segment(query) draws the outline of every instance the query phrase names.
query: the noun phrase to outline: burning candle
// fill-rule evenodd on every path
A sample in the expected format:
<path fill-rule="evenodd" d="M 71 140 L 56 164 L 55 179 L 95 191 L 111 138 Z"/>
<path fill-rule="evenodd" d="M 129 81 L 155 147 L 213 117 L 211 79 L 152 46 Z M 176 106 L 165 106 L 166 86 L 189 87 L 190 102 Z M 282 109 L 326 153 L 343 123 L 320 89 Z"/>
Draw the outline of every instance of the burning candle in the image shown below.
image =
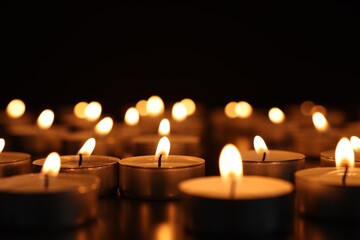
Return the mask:
<path fill-rule="evenodd" d="M 29 173 L 31 172 L 31 155 L 27 153 L 18 152 L 4 151 L 3 150 L 5 146 L 5 140 L 2 138 L 0 138 L 0 178 L 15 175 Z"/>
<path fill-rule="evenodd" d="M 100 179 L 95 176 L 86 176 L 75 174 L 59 174 L 60 164 L 60 157 L 56 152 L 52 152 L 47 156 L 46 161 L 40 173 L 32 173 L 13 176 L 0 179 L 0 226 L 4 227 L 17 229 L 21 228 L 26 229 L 55 229 L 77 226 L 93 220 L 97 217 L 98 207 L 98 194 L 100 183 Z"/>
<path fill-rule="evenodd" d="M 294 173 L 299 170 L 304 168 L 305 164 L 305 155 L 300 153 L 290 151 L 280 150 L 269 150 L 263 138 L 258 135 L 256 135 L 253 140 L 253 143 L 255 150 L 246 150 L 242 151 L 243 166 L 244 170 L 244 175 L 258 175 L 275 177 L 280 178 L 294 182 Z"/>
<path fill-rule="evenodd" d="M 180 194 L 178 188 L 178 183 L 188 178 L 204 176 L 205 172 L 205 160 L 201 158 L 197 157 L 182 155 L 169 155 L 170 147 L 170 141 L 165 135 L 159 140 L 155 155 L 146 155 L 124 158 L 119 161 L 120 166 L 119 181 L 120 194 L 121 194 L 127 197 L 146 199 L 178 199 Z"/>
<path fill-rule="evenodd" d="M 60 173 L 72 174 L 91 175 L 99 177 L 101 181 L 100 183 L 99 196 L 106 196 L 117 193 L 118 189 L 119 169 L 119 165 L 118 163 L 120 159 L 115 157 L 103 155 L 91 155 L 94 149 L 97 141 L 93 138 L 89 138 L 80 149 L 77 155 L 64 155 L 60 157 L 61 161 Z M 42 159 L 33 160 L 32 164 L 35 172 L 39 172 L 42 168 L 46 159 L 42 158 Z"/>
<path fill-rule="evenodd" d="M 222 149 L 219 160 L 220 172 L 221 176 L 213 176 L 194 178 L 183 181 L 179 184 L 184 216 L 184 225 L 187 230 L 194 233 L 207 235 L 220 234 L 235 236 L 265 236 L 289 230 L 292 215 L 293 199 L 292 201 L 293 189 L 294 191 L 292 182 L 277 178 L 261 176 L 243 176 L 241 155 L 235 145 L 231 144 L 226 144 Z"/>
<path fill-rule="evenodd" d="M 295 173 L 296 195 L 296 207 L 300 213 L 307 217 L 329 221 L 336 221 L 343 222 L 360 220 L 359 212 L 360 210 L 359 206 L 360 196 L 360 169 L 354 167 L 354 150 L 348 138 L 342 137 L 336 146 L 335 155 L 336 166 L 332 167 L 318 167 L 301 170 Z"/>

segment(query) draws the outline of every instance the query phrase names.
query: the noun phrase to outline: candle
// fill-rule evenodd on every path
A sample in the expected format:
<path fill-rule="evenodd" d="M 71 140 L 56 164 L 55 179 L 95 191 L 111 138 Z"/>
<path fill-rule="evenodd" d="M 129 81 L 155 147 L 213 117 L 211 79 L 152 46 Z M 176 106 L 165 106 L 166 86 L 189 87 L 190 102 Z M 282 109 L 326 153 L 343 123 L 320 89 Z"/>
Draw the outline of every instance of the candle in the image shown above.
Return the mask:
<path fill-rule="evenodd" d="M 41 173 L 31 173 L 12 176 L 0 179 L 0 226 L 17 229 L 21 228 L 26 229 L 54 229 L 71 227 L 83 224 L 89 222 L 97 217 L 98 205 L 98 194 L 100 182 L 99 178 L 95 176 L 84 176 L 76 174 L 63 174 L 59 173 L 60 163 L 60 157 L 56 152 L 52 152 L 48 156 Z"/>
<path fill-rule="evenodd" d="M 3 150 L 5 146 L 5 140 L 2 138 L 0 138 L 0 178 L 15 175 L 29 173 L 31 172 L 31 155 L 27 153 L 17 152 L 7 151 L 3 151 Z"/>
<path fill-rule="evenodd" d="M 181 199 L 183 208 L 184 218 L 184 226 L 189 231 L 198 234 L 203 234 L 211 236 L 214 234 L 222 234 L 232 236 L 267 236 L 288 231 L 291 224 L 293 201 L 292 197 L 293 193 L 293 185 L 291 182 L 277 178 L 262 176 L 242 176 L 242 170 L 241 155 L 235 145 L 231 144 L 226 144 L 221 152 L 219 162 L 221 176 L 213 176 L 194 178 L 183 181 L 179 184 L 179 188 L 182 195 Z"/>
<path fill-rule="evenodd" d="M 243 167 L 244 175 L 258 175 L 275 177 L 280 178 L 294 182 L 294 173 L 299 170 L 304 168 L 305 164 L 305 155 L 300 153 L 290 151 L 282 150 L 268 150 L 268 149 L 263 139 L 258 135 L 256 135 L 253 142 L 255 150 L 242 150 Z"/>
<path fill-rule="evenodd" d="M 119 166 L 120 170 L 119 177 L 119 183 L 120 193 L 126 197 L 146 199 L 178 199 L 180 194 L 178 188 L 178 183 L 188 178 L 204 176 L 205 172 L 205 160 L 201 158 L 197 157 L 182 155 L 169 155 L 170 147 L 170 140 L 165 136 L 160 139 L 155 155 L 146 155 L 124 158 L 119 161 Z"/>
<path fill-rule="evenodd" d="M 142 155 L 149 155 L 153 153 L 156 148 L 159 141 L 162 136 L 167 136 L 171 142 L 172 154 L 177 155 L 184 155 L 201 157 L 203 153 L 202 144 L 200 136 L 193 135 L 187 134 L 170 134 L 170 122 L 167 118 L 163 118 L 160 122 L 158 129 L 158 134 L 144 134 L 135 136 L 129 139 L 131 146 L 131 152 L 133 156 Z"/>
<path fill-rule="evenodd" d="M 311 218 L 320 219 L 327 221 L 351 221 L 360 219 L 359 211 L 360 191 L 360 169 L 354 167 L 354 151 L 348 138 L 344 137 L 339 140 L 336 148 L 335 156 L 336 166 L 332 167 L 318 167 L 301 170 L 295 173 L 296 193 L 296 207 L 300 214 Z"/>
<path fill-rule="evenodd" d="M 95 138 L 90 138 L 84 143 L 83 147 L 79 150 L 79 154 L 75 155 L 66 155 L 60 156 L 61 164 L 60 172 L 68 174 L 68 173 L 86 175 L 91 175 L 99 177 L 101 181 L 100 185 L 99 194 L 100 197 L 107 196 L 117 193 L 119 184 L 118 182 L 119 178 L 119 165 L 118 163 L 120 159 L 115 157 L 103 155 L 91 155 L 96 143 Z M 32 164 L 35 172 L 39 172 L 41 169 L 46 159 L 42 158 L 33 161 Z"/>

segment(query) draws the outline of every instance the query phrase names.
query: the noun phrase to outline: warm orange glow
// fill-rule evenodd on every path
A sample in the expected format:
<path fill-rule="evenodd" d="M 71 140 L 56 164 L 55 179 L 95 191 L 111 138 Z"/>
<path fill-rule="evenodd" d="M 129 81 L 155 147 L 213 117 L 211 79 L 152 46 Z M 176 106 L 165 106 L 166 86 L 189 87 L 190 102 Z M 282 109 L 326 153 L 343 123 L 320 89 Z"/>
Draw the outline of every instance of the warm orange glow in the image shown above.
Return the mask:
<path fill-rule="evenodd" d="M 43 110 L 37 119 L 37 124 L 39 128 L 44 129 L 48 129 L 52 126 L 54 119 L 55 116 L 53 111 L 49 109 L 44 109 L 46 110 Z"/>
<path fill-rule="evenodd" d="M 196 105 L 194 101 L 192 99 L 188 98 L 185 98 L 180 101 L 180 102 L 185 105 L 187 111 L 187 115 L 189 116 L 194 114 L 196 110 Z"/>
<path fill-rule="evenodd" d="M 336 167 L 344 167 L 346 166 L 350 168 L 354 167 L 355 161 L 355 155 L 354 150 L 349 139 L 345 137 L 342 137 L 339 141 L 336 147 L 335 153 L 335 157 Z"/>
<path fill-rule="evenodd" d="M 328 122 L 323 113 L 319 112 L 314 112 L 312 116 L 313 123 L 316 129 L 320 132 L 324 132 L 328 129 L 329 125 Z"/>
<path fill-rule="evenodd" d="M 85 115 L 87 120 L 92 121 L 98 120 L 101 115 L 102 111 L 102 107 L 100 103 L 96 101 L 92 101 L 86 106 L 85 111 Z"/>
<path fill-rule="evenodd" d="M 225 181 L 231 180 L 232 181 L 236 179 L 241 179 L 243 172 L 242 160 L 241 155 L 237 147 L 233 144 L 226 144 L 222 149 L 220 154 L 219 161 L 219 167 L 221 178 Z"/>
<path fill-rule="evenodd" d="M 130 107 L 126 112 L 124 117 L 124 121 L 126 125 L 133 126 L 137 125 L 139 121 L 139 111 L 134 107 Z"/>
<path fill-rule="evenodd" d="M 309 101 L 304 101 L 300 106 L 300 110 L 303 115 L 307 116 L 311 116 L 312 112 L 311 112 L 313 107 L 315 106 L 315 103 L 311 101 L 307 100 Z"/>
<path fill-rule="evenodd" d="M 60 170 L 61 164 L 61 160 L 59 154 L 55 152 L 51 152 L 46 158 L 42 167 L 41 172 L 50 176 L 57 176 Z"/>
<path fill-rule="evenodd" d="M 6 111 L 9 117 L 14 118 L 18 118 L 22 116 L 25 112 L 26 108 L 25 104 L 22 100 L 18 99 L 13 99 L 13 100 L 9 102 L 7 106 Z"/>
<path fill-rule="evenodd" d="M 91 155 L 95 147 L 96 143 L 96 142 L 95 138 L 89 138 L 83 145 L 78 152 L 78 154 L 80 154 L 87 155 L 87 156 Z"/>
<path fill-rule="evenodd" d="M 184 104 L 180 102 L 177 102 L 173 105 L 172 110 L 172 118 L 177 121 L 184 121 L 187 117 L 187 110 Z"/>
<path fill-rule="evenodd" d="M 268 116 L 271 122 L 277 124 L 283 123 L 285 120 L 285 115 L 283 111 L 280 108 L 274 107 L 270 109 L 268 113 Z"/>
<path fill-rule="evenodd" d="M 312 115 L 313 113 L 318 112 L 323 113 L 321 114 L 326 115 L 327 111 L 325 107 L 321 105 L 314 105 L 311 109 L 311 111 Z"/>
<path fill-rule="evenodd" d="M 2 152 L 5 146 L 5 140 L 2 138 L 0 138 L 0 154 Z"/>
<path fill-rule="evenodd" d="M 104 117 L 103 119 L 96 124 L 95 129 L 96 134 L 104 136 L 110 133 L 113 127 L 113 119 L 110 117 Z"/>
<path fill-rule="evenodd" d="M 256 135 L 253 140 L 253 143 L 255 151 L 259 154 L 263 154 L 263 153 L 268 151 L 268 148 L 265 142 L 262 137 L 261 137 L 258 135 Z"/>
<path fill-rule="evenodd" d="M 146 116 L 148 114 L 147 111 L 147 100 L 141 99 L 143 100 L 139 100 L 136 104 L 135 106 L 138 111 L 140 116 Z"/>
<path fill-rule="evenodd" d="M 162 159 L 165 160 L 166 160 L 169 154 L 170 150 L 170 142 L 168 138 L 169 137 L 163 136 L 159 141 L 159 143 L 158 143 L 155 155 L 155 158 L 156 160 L 159 159 L 160 155 L 162 155 Z"/>
<path fill-rule="evenodd" d="M 230 118 L 236 118 L 237 116 L 235 110 L 235 108 L 237 104 L 237 102 L 232 101 L 228 103 L 227 103 L 224 109 L 225 115 Z"/>
<path fill-rule="evenodd" d="M 360 138 L 356 136 L 351 136 L 350 139 L 351 144 L 353 148 L 356 152 L 360 152 Z"/>
<path fill-rule="evenodd" d="M 162 119 L 159 125 L 158 131 L 159 135 L 164 136 L 166 136 L 170 134 L 170 122 L 167 118 L 163 118 L 165 119 Z"/>
<path fill-rule="evenodd" d="M 88 106 L 88 103 L 86 102 L 83 101 L 79 102 L 74 106 L 73 111 L 74 115 L 78 118 L 83 119 L 87 118 L 86 117 L 85 111 L 87 106 Z"/>
<path fill-rule="evenodd" d="M 172 240 L 176 239 L 176 233 L 174 227 L 168 223 L 164 222 L 160 223 L 161 224 L 156 225 L 155 232 L 155 238 L 153 239 L 162 240 Z"/>
<path fill-rule="evenodd" d="M 165 108 L 163 100 L 158 96 L 156 95 L 152 95 L 154 96 L 149 97 L 147 101 L 146 107 L 147 113 L 151 116 L 158 116 L 162 114 L 163 114 Z"/>
<path fill-rule="evenodd" d="M 235 109 L 235 110 L 237 117 L 242 118 L 246 118 L 250 117 L 253 111 L 253 110 L 252 106 L 247 102 L 245 101 L 240 101 L 236 104 Z"/>

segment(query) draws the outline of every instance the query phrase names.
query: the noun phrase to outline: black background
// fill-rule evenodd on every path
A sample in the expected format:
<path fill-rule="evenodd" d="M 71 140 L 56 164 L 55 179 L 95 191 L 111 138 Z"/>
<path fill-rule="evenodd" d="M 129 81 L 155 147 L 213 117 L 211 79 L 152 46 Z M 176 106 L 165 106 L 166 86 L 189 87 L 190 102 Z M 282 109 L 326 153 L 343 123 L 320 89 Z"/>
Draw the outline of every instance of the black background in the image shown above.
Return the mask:
<path fill-rule="evenodd" d="M 28 107 L 41 109 L 76 102 L 80 100 L 98 100 L 110 111 L 126 103 L 143 99 L 155 94 L 159 95 L 166 101 L 177 101 L 187 96 L 210 106 L 221 106 L 230 101 L 245 100 L 258 107 L 285 106 L 307 100 L 351 110 L 358 109 L 359 75 L 359 1 L 354 0 L 274 1 L 250 1 L 225 1 L 211 2 L 182 1 L 176 2 L 156 1 L 5 1 L 1 3 L 1 30 L 3 66 L 1 73 L 1 106 L 5 107 L 9 100 L 18 97 L 27 101 Z"/>

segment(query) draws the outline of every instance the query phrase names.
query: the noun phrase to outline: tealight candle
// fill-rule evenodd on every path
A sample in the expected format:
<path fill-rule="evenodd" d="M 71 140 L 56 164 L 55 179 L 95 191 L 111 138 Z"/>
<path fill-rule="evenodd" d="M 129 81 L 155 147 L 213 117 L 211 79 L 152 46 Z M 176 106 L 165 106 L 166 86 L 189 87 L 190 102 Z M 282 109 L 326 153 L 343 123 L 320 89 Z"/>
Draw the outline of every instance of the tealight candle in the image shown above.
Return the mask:
<path fill-rule="evenodd" d="M 320 219 L 327 221 L 355 221 L 360 219 L 359 211 L 360 191 L 360 168 L 354 168 L 354 153 L 350 142 L 346 137 L 342 137 L 337 145 L 335 157 L 336 163 L 336 167 L 318 167 L 301 170 L 295 173 L 296 193 L 296 206 L 300 214 L 313 218 Z"/>
<path fill-rule="evenodd" d="M 264 141 L 261 137 L 257 135 L 254 139 L 254 146 L 255 150 L 246 150 L 242 151 L 243 167 L 244 175 L 258 175 L 275 177 L 280 178 L 294 182 L 294 173 L 299 170 L 304 168 L 305 164 L 305 155 L 300 153 L 290 151 L 282 150 L 268 150 L 268 149 Z"/>
<path fill-rule="evenodd" d="M 99 192 L 99 196 L 106 196 L 114 194 L 118 191 L 119 182 L 118 184 L 119 176 L 119 165 L 118 163 L 120 159 L 115 157 L 103 155 L 90 155 L 92 150 L 89 149 L 94 148 L 95 142 L 95 138 L 90 138 L 84 145 L 80 150 L 78 155 L 66 155 L 60 156 L 61 164 L 60 173 L 68 173 L 86 175 L 93 175 L 99 177 L 101 181 L 100 186 Z M 33 161 L 32 164 L 35 172 L 39 172 L 41 169 L 46 159 L 42 158 Z"/>
<path fill-rule="evenodd" d="M 179 188 L 182 194 L 181 198 L 182 202 L 184 217 L 184 225 L 187 230 L 194 233 L 207 235 L 220 234 L 235 236 L 241 235 L 248 236 L 263 236 L 281 233 L 289 230 L 290 224 L 292 218 L 293 194 L 293 185 L 291 182 L 277 178 L 262 176 L 242 176 L 242 169 L 241 156 L 235 145 L 227 144 L 221 152 L 219 163 L 221 176 L 212 176 L 188 179 L 179 184 Z"/>
<path fill-rule="evenodd" d="M 2 138 L 0 138 L 0 178 L 15 175 L 29 173 L 31 172 L 31 156 L 30 154 L 21 152 L 3 151 L 5 144 L 5 140 Z"/>
<path fill-rule="evenodd" d="M 205 160 L 201 158 L 197 157 L 182 155 L 169 155 L 170 147 L 170 140 L 166 137 L 162 137 L 159 142 L 155 155 L 146 155 L 124 158 L 119 161 L 119 167 L 120 171 L 119 176 L 119 185 L 120 193 L 126 197 L 146 199 L 178 199 L 180 195 L 178 188 L 180 182 L 189 178 L 204 176 L 205 172 Z"/>
<path fill-rule="evenodd" d="M 17 229 L 21 228 L 28 229 L 54 229 L 71 227 L 83 224 L 96 218 L 98 210 L 98 194 L 100 183 L 100 179 L 95 176 L 84 176 L 76 174 L 59 174 L 58 170 L 60 163 L 59 155 L 55 152 L 48 155 L 46 166 L 41 173 L 31 173 L 12 176 L 0 179 L 0 226 L 4 227 Z"/>

